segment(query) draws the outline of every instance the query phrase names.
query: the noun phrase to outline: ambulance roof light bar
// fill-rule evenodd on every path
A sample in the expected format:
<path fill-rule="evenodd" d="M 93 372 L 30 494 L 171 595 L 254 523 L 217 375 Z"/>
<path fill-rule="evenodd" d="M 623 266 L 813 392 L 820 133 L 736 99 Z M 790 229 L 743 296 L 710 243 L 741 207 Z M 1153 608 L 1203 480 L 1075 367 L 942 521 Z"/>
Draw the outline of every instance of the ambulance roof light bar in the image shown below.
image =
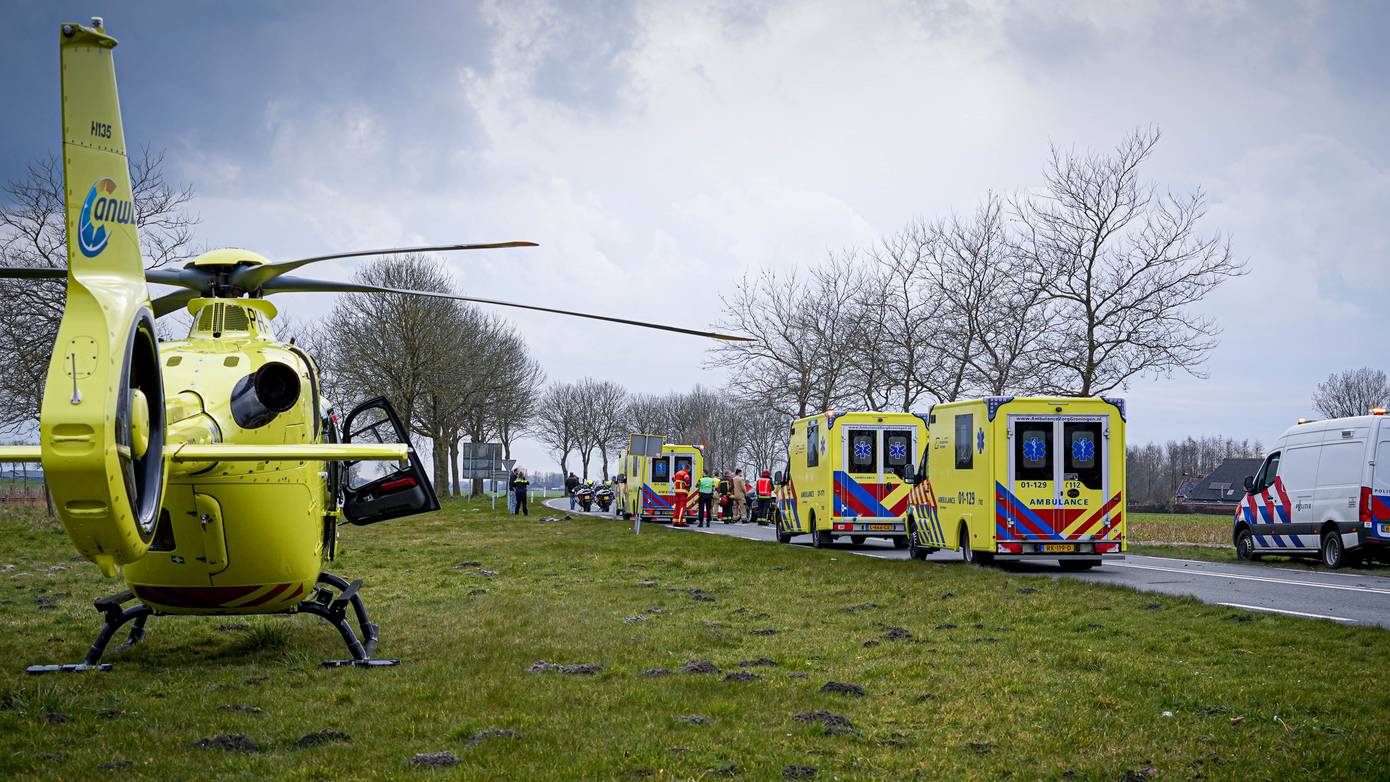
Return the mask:
<path fill-rule="evenodd" d="M 1387 408 L 1383 407 L 1372 407 L 1370 410 L 1370 415 L 1377 416 L 1384 416 L 1387 412 Z"/>

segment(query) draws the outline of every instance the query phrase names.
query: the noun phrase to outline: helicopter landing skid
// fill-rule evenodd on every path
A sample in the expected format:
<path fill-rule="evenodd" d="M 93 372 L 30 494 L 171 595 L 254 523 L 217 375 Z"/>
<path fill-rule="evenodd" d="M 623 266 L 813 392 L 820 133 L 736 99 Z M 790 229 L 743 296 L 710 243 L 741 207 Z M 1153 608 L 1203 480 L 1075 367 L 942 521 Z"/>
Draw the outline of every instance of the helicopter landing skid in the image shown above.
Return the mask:
<path fill-rule="evenodd" d="M 378 626 L 370 621 L 363 601 L 358 592 L 363 583 L 360 579 L 350 583 L 334 574 L 323 572 L 318 577 L 318 586 L 310 597 L 298 606 L 299 611 L 317 615 L 335 626 L 345 643 L 352 659 L 326 660 L 321 664 L 325 667 L 387 667 L 400 665 L 400 659 L 384 659 L 371 657 L 380 635 Z M 347 619 L 347 609 L 350 605 L 362 636 L 360 640 Z"/>
<path fill-rule="evenodd" d="M 122 651 L 145 639 L 144 624 L 154 610 L 143 604 L 122 609 L 121 605 L 133 599 L 135 595 L 127 591 L 112 596 L 94 601 L 94 608 L 103 613 L 105 623 L 97 638 L 89 649 L 82 663 L 74 664 L 38 665 L 29 666 L 25 671 L 30 674 L 39 674 L 57 672 L 110 671 L 112 665 L 100 662 L 110 641 L 117 631 L 127 623 L 132 623 L 127 639 L 117 648 L 116 652 Z"/>

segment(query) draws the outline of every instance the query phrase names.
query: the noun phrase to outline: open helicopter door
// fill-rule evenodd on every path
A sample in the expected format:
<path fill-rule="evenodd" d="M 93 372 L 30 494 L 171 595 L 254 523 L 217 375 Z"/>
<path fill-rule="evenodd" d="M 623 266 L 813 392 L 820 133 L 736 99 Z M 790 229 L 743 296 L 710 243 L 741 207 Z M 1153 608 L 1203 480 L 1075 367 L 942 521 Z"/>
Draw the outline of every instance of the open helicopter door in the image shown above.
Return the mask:
<path fill-rule="evenodd" d="M 344 463 L 344 494 L 343 517 L 354 525 L 364 525 L 440 509 L 437 498 L 427 473 L 412 447 L 403 461 L 360 461 Z M 356 407 L 344 418 L 342 439 L 344 443 L 361 442 L 370 444 L 391 443 L 409 443 L 406 432 L 394 410 L 385 398 L 377 397 Z"/>

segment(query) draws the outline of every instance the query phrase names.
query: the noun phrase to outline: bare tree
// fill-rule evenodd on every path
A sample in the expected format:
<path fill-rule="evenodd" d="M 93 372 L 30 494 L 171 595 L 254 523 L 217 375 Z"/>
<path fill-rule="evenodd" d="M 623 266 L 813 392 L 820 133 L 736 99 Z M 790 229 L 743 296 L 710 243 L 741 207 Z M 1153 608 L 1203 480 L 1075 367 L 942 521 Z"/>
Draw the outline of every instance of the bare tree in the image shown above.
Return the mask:
<path fill-rule="evenodd" d="M 1333 373 L 1315 389 L 1312 401 L 1318 412 L 1329 418 L 1335 418 L 1365 415 L 1374 407 L 1385 408 L 1390 402 L 1390 381 L 1384 371 L 1364 367 L 1356 369 Z"/>
<path fill-rule="evenodd" d="M 867 255 L 872 264 L 862 281 L 856 303 L 853 343 L 873 348 L 847 351 L 845 359 L 852 368 L 853 383 L 867 409 L 878 410 L 889 409 L 910 410 L 931 387 L 941 358 L 936 332 L 944 300 L 937 292 L 932 272 L 934 233 L 919 222 L 883 240 Z"/>
<path fill-rule="evenodd" d="M 725 342 L 715 347 L 709 365 L 736 367 L 739 380 L 737 392 L 747 401 L 769 407 L 791 418 L 841 405 L 858 396 L 852 388 L 853 369 L 846 359 L 857 327 L 855 301 L 865 283 L 862 269 L 853 253 L 841 253 L 812 268 L 805 277 L 794 271 L 783 275 L 768 269 L 753 277 L 745 276 L 734 293 L 723 299 L 723 313 L 719 327 L 753 336 L 751 342 Z"/>
<path fill-rule="evenodd" d="M 568 458 L 577 446 L 580 435 L 579 431 L 582 424 L 582 400 L 575 384 L 555 383 L 546 389 L 527 431 L 550 449 L 556 458 L 564 475 L 569 475 Z"/>
<path fill-rule="evenodd" d="M 50 356 L 64 308 L 65 282 L 61 280 L 6 280 L 0 291 L 0 431 L 15 431 L 36 425 Z M 30 163 L 23 174 L 3 187 L 5 204 L 0 209 L 0 265 L 66 268 L 67 259 L 65 198 L 60 160 L 54 154 Z M 194 197 L 191 188 L 171 185 L 164 170 L 165 154 L 145 148 L 130 159 L 133 196 L 143 258 L 148 269 L 186 260 L 194 255 L 193 230 L 199 219 L 187 209 Z"/>
<path fill-rule="evenodd" d="M 1158 130 L 1141 130 L 1128 135 L 1110 154 L 1079 154 L 1054 148 L 1044 175 L 1046 192 L 1014 200 L 1013 211 L 1018 230 L 1017 248 L 1056 317 L 1048 341 L 1045 391 L 1083 396 L 1097 395 L 1121 387 L 1137 376 L 1183 371 L 1201 377 L 1201 365 L 1216 343 L 1220 331 L 1213 318 L 1196 313 L 1193 307 L 1224 281 L 1246 272 L 1243 264 L 1233 259 L 1228 241 L 1219 234 L 1201 235 L 1197 229 L 1207 209 L 1201 190 L 1186 195 L 1162 194 L 1140 178 L 1140 169 L 1160 140 Z"/>
<path fill-rule="evenodd" d="M 668 401 L 666 397 L 650 394 L 636 394 L 630 396 L 626 408 L 627 427 L 630 433 L 651 434 L 661 434 L 667 429 L 669 420 Z"/>

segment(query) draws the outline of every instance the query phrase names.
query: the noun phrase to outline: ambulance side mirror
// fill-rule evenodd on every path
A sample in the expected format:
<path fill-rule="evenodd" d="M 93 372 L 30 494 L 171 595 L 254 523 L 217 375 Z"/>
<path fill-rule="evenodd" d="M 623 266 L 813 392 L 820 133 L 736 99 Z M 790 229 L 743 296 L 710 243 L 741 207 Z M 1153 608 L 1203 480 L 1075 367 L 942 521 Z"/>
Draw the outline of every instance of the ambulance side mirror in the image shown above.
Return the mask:
<path fill-rule="evenodd" d="M 773 483 L 778 486 L 782 486 L 786 485 L 785 476 L 783 472 L 779 470 L 774 473 L 773 479 Z"/>
<path fill-rule="evenodd" d="M 1246 476 L 1243 483 L 1244 489 L 1247 494 L 1253 493 L 1255 484 L 1254 476 Z"/>
<path fill-rule="evenodd" d="M 916 483 L 916 476 L 912 465 L 908 464 L 899 468 L 902 481 L 906 484 L 912 484 Z"/>

